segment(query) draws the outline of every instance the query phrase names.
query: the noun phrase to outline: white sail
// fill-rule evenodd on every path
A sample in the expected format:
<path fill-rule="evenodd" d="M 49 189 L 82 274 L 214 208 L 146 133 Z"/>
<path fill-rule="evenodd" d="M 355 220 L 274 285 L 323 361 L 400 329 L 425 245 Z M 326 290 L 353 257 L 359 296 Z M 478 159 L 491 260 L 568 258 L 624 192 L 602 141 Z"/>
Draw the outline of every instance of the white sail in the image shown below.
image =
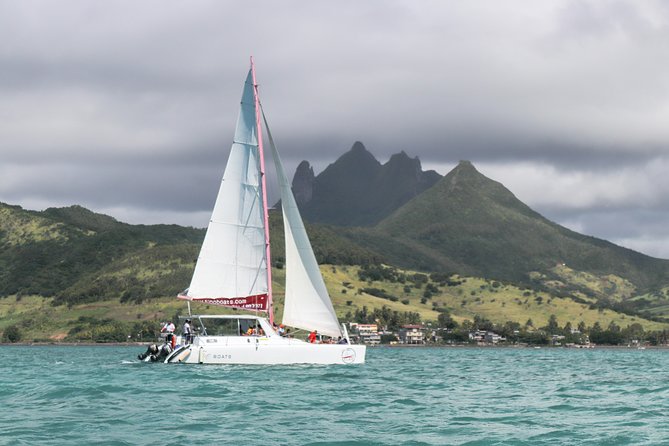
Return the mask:
<path fill-rule="evenodd" d="M 259 155 L 253 82 L 250 70 L 245 84 L 233 143 L 214 208 L 186 298 L 202 299 L 229 298 L 263 295 L 268 293 L 266 252 Z"/>
<path fill-rule="evenodd" d="M 339 323 L 321 274 L 289 183 L 280 158 L 273 141 L 268 127 L 267 129 L 271 148 L 277 174 L 277 178 L 280 190 L 285 233 L 286 277 L 283 323 L 290 326 L 310 330 L 317 330 L 321 334 L 334 337 L 342 335 Z"/>

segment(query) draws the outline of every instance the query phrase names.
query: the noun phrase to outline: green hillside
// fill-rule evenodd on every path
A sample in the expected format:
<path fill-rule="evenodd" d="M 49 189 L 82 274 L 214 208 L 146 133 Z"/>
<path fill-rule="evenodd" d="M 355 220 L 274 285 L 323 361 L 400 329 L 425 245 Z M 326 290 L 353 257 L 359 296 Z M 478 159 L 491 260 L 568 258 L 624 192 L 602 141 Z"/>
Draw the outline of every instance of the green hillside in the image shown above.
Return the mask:
<path fill-rule="evenodd" d="M 538 292 L 495 281 L 472 277 L 448 276 L 441 274 L 426 275 L 418 272 L 381 266 L 366 267 L 338 265 L 322 265 L 321 269 L 340 320 L 350 322 L 365 322 L 361 318 L 374 312 L 402 320 L 415 320 L 437 326 L 440 314 L 449 313 L 457 323 L 482 319 L 501 325 L 512 322 L 525 327 L 530 320 L 532 329 L 548 325 L 551 317 L 555 317 L 560 327 L 569 324 L 573 327 L 583 324 L 588 327 L 616 325 L 623 328 L 637 324 L 646 331 L 666 329 L 669 325 L 609 310 L 596 309 L 568 298 L 560 298 L 546 292 Z M 161 322 L 186 313 L 186 304 L 172 296 L 163 296 L 144 301 L 121 298 L 112 298 L 69 305 L 53 305 L 53 299 L 36 296 L 11 296 L 0 299 L 0 332 L 5 332 L 8 327 L 18 327 L 22 340 L 53 341 L 131 341 L 152 340 L 157 336 Z M 124 283 L 133 278 L 146 285 L 155 282 L 161 260 L 156 257 L 135 268 L 107 272 L 105 277 L 114 276 L 117 283 Z M 283 269 L 274 269 L 276 318 L 281 321 L 283 298 Z M 236 311 L 214 306 L 193 304 L 193 311 L 197 313 L 228 313 Z"/>
<path fill-rule="evenodd" d="M 174 295 L 188 286 L 204 235 L 204 230 L 170 225 L 131 225 L 119 222 L 110 217 L 94 213 L 78 206 L 34 212 L 16 206 L 0 205 L 0 296 L 19 295 L 37 295 L 54 298 L 54 304 L 72 305 L 102 300 L 119 299 L 124 302 L 138 302 Z M 309 231 L 313 240 L 317 257 L 322 262 L 344 264 L 365 264 L 380 262 L 380 256 L 340 236 L 333 229 L 326 226 L 310 227 Z M 283 228 L 279 212 L 272 212 L 270 220 L 274 264 L 280 266 L 283 260 Z"/>
<path fill-rule="evenodd" d="M 59 296 L 62 301 L 98 300 L 101 296 L 96 292 L 87 296 L 67 294 L 82 280 L 90 284 L 100 271 L 136 252 L 144 252 L 148 255 L 154 249 L 163 249 L 168 252 L 173 249 L 191 256 L 191 262 L 203 237 L 204 231 L 172 225 L 131 225 L 118 222 L 110 217 L 99 215 L 77 206 L 59 209 L 48 209 L 43 212 L 26 211 L 18 207 L 0 204 L 1 221 L 0 228 L 0 296 L 17 294 L 26 295 Z"/>
<path fill-rule="evenodd" d="M 669 285 L 669 261 L 653 258 L 593 237 L 583 236 L 549 221 L 522 203 L 504 186 L 481 175 L 471 163 L 464 161 L 435 185 L 396 211 L 377 226 L 370 242 L 365 243 L 365 237 L 359 237 L 360 242 L 379 247 L 379 251 L 393 264 L 424 269 L 455 271 L 465 274 L 527 283 L 532 271 L 548 272 L 557 265 L 566 264 L 571 268 L 598 276 L 613 274 L 630 282 L 640 291 Z M 384 236 L 395 241 L 393 246 L 377 242 Z"/>

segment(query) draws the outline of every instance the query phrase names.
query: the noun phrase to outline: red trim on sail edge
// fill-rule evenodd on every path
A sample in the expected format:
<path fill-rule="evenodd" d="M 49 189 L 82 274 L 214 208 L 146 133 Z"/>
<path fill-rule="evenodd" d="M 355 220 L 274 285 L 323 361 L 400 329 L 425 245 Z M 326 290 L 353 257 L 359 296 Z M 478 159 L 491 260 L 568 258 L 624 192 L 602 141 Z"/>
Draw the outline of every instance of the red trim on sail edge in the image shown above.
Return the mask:
<path fill-rule="evenodd" d="M 268 294 L 266 293 L 257 295 L 242 297 L 227 298 L 223 297 L 215 298 L 198 298 L 185 295 L 178 295 L 177 298 L 187 300 L 233 308 L 258 311 L 268 311 Z"/>

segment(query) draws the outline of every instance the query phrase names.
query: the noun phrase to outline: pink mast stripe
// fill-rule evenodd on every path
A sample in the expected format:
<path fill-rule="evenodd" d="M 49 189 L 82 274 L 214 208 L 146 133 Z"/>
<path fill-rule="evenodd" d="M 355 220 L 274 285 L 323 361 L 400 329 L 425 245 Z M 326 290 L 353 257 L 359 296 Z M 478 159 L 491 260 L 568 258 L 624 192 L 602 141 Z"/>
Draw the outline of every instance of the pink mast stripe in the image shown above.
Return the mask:
<path fill-rule="evenodd" d="M 268 295 L 268 310 L 270 324 L 274 324 L 274 319 L 272 297 L 272 284 L 270 248 L 269 217 L 268 219 L 267 193 L 263 144 L 260 114 L 260 108 L 258 90 L 258 85 L 256 80 L 255 68 L 252 55 L 250 59 L 251 64 L 252 78 L 254 89 L 254 97 L 256 117 L 256 123 L 258 144 L 260 159 L 260 166 L 263 208 L 263 212 L 265 224 L 266 265 L 267 269 Z"/>

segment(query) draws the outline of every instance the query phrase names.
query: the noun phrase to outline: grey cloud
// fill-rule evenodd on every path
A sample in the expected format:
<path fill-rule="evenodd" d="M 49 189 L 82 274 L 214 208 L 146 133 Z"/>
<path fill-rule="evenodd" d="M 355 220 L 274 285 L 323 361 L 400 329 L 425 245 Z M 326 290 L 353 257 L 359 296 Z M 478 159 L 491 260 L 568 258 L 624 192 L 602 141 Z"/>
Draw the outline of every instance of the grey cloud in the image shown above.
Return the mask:
<path fill-rule="evenodd" d="M 618 209 L 587 211 L 578 213 L 560 212 L 553 212 L 549 209 L 543 209 L 544 215 L 548 215 L 553 220 L 582 234 L 591 235 L 652 256 L 667 259 L 669 251 L 669 227 L 666 223 L 669 219 L 669 210 L 629 209 Z"/>
<path fill-rule="evenodd" d="M 550 215 L 557 221 L 580 228 L 583 233 L 589 235 L 598 234 L 599 238 L 612 239 L 616 238 L 628 239 L 654 233 L 660 239 L 669 239 L 669 228 L 665 223 L 669 217 L 669 210 L 659 210 L 637 209 L 633 213 L 628 209 L 622 209 L 596 210 L 576 213 L 572 212 L 553 212 L 549 209 L 542 209 L 545 213 Z"/>
<path fill-rule="evenodd" d="M 661 1 L 450 2 L 436 1 L 242 2 L 88 1 L 66 0 L 56 3 L 26 0 L 0 3 L 0 152 L 3 158 L 0 200 L 22 203 L 84 204 L 96 210 L 110 209 L 136 222 L 164 218 L 179 218 L 181 208 L 193 215 L 205 215 L 215 194 L 232 137 L 241 89 L 250 54 L 256 57 L 263 103 L 288 170 L 305 158 L 320 171 L 359 139 L 382 161 L 402 149 L 427 165 L 449 165 L 466 158 L 482 165 L 530 163 L 537 172 L 549 165 L 564 182 L 571 172 L 592 172 L 596 176 L 631 168 L 663 185 L 653 195 L 643 183 L 626 180 L 641 196 L 638 207 L 631 206 L 635 190 L 605 195 L 603 183 L 582 186 L 585 197 L 606 196 L 612 211 L 667 222 L 664 213 L 642 214 L 666 207 L 661 194 L 668 190 L 654 166 L 669 156 L 669 52 L 669 6 Z M 569 222 L 579 219 L 560 212 L 600 210 L 591 200 L 575 207 L 555 190 L 543 197 L 533 194 L 531 204 Z M 593 218 L 580 222 L 586 229 L 612 238 L 633 237 L 633 232 L 607 230 L 603 219 Z M 509 187 L 521 197 L 533 186 L 512 182 Z M 659 225 L 642 226 L 659 235 Z"/>
<path fill-rule="evenodd" d="M 85 167 L 68 164 L 49 164 L 21 166 L 9 165 L 1 167 L 3 196 L 18 198 L 27 197 L 34 199 L 38 197 L 45 201 L 62 202 L 62 197 L 75 197 L 73 203 L 89 203 L 99 207 L 117 207 L 126 206 L 154 211 L 159 210 L 175 211 L 180 210 L 188 212 L 211 208 L 214 202 L 223 170 L 220 166 L 197 168 L 175 166 L 155 168 L 151 165 L 121 166 L 108 166 L 102 165 Z"/>

